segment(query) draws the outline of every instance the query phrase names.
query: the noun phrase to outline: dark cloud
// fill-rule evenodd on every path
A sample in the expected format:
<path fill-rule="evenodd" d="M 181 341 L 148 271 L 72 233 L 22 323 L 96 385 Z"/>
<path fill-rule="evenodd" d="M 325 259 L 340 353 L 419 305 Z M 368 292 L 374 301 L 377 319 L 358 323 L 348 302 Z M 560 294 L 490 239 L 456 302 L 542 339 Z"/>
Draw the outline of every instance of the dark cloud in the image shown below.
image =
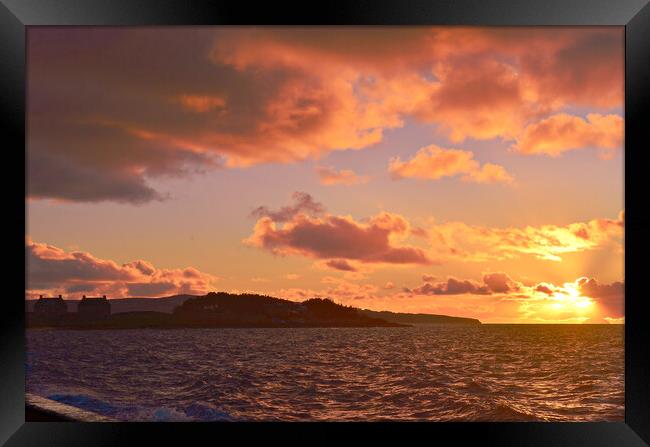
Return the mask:
<path fill-rule="evenodd" d="M 552 295 L 554 292 L 553 286 L 549 284 L 544 283 L 540 283 L 535 286 L 534 290 L 538 292 L 544 293 L 548 295 Z"/>
<path fill-rule="evenodd" d="M 261 74 L 257 79 L 209 60 L 209 54 L 218 33 L 205 29 L 155 29 L 146 30 L 107 28 L 30 29 L 28 40 L 28 86 L 28 191 L 31 197 L 88 202 L 108 200 L 138 204 L 166 197 L 166 191 L 154 191 L 147 180 L 166 175 L 186 176 L 221 166 L 227 150 L 219 151 L 209 141 L 199 138 L 209 130 L 240 133 L 250 132 L 264 115 L 263 104 L 268 90 L 252 88 L 251 84 L 264 83 L 272 91 L 276 90 L 280 79 L 273 80 L 274 74 Z M 225 97 L 227 93 L 237 96 L 237 101 L 229 105 L 229 114 L 216 119 L 214 113 L 197 113 L 184 107 L 182 97 Z"/>
<path fill-rule="evenodd" d="M 69 286 L 66 287 L 66 292 L 71 294 L 75 294 L 85 292 L 93 292 L 97 288 L 97 284 L 93 283 L 82 283 L 78 284 L 73 284 Z"/>
<path fill-rule="evenodd" d="M 110 170 L 104 169 L 99 166 L 84 166 L 62 156 L 35 151 L 30 154 L 28 162 L 28 195 L 33 198 L 55 198 L 69 201 L 90 202 L 96 202 L 109 200 L 134 204 L 140 204 L 156 200 L 162 200 L 164 196 L 148 186 L 142 176 L 132 175 L 119 170 Z"/>
<path fill-rule="evenodd" d="M 474 294 L 485 295 L 490 294 L 490 290 L 486 286 L 467 280 L 458 280 L 454 278 L 448 278 L 447 282 L 431 283 L 426 283 L 421 286 L 414 289 L 406 289 L 407 292 L 418 295 L 447 295 Z"/>
<path fill-rule="evenodd" d="M 596 279 L 583 277 L 578 280 L 577 284 L 581 293 L 585 296 L 592 298 L 605 310 L 606 314 L 610 317 L 616 318 L 624 316 L 625 286 L 624 282 L 619 281 L 607 284 L 601 284 Z"/>
<path fill-rule="evenodd" d="M 585 295 L 594 298 L 600 298 L 616 296 L 622 296 L 624 293 L 624 282 L 616 282 L 608 284 L 599 284 L 595 278 L 582 278 L 577 281 L 581 292 Z"/>
<path fill-rule="evenodd" d="M 586 33 L 577 33 L 564 45 L 559 48 L 548 57 L 541 58 L 531 52 L 522 57 L 522 66 L 528 76 L 535 79 L 539 86 L 540 91 L 544 91 L 550 98 L 559 97 L 576 104 L 587 105 L 597 104 L 606 106 L 619 105 L 623 95 L 623 84 L 624 43 L 620 33 L 602 29 L 593 29 Z"/>
<path fill-rule="evenodd" d="M 324 206 L 320 203 L 315 201 L 310 194 L 303 192 L 293 192 L 292 197 L 294 204 L 282 207 L 278 210 L 274 211 L 265 206 L 259 206 L 250 213 L 251 217 L 258 218 L 267 217 L 276 222 L 287 222 L 291 220 L 297 215 L 301 213 L 313 216 L 317 216 L 322 215 L 325 211 Z"/>
<path fill-rule="evenodd" d="M 507 293 L 519 289 L 518 284 L 513 281 L 506 273 L 500 272 L 496 272 L 492 273 L 488 273 L 483 276 L 483 280 L 484 284 L 488 287 L 491 292 L 498 293 Z"/>
<path fill-rule="evenodd" d="M 342 271 L 355 272 L 359 270 L 347 261 L 343 259 L 334 259 L 329 261 L 324 264 L 331 268 Z"/>
<path fill-rule="evenodd" d="M 461 280 L 451 277 L 445 281 L 434 283 L 435 277 L 430 275 L 423 275 L 423 285 L 413 289 L 405 289 L 405 292 L 420 295 L 453 295 L 466 294 L 487 295 L 495 293 L 500 294 L 509 293 L 520 289 L 520 284 L 513 280 L 506 274 L 502 272 L 496 272 L 492 273 L 486 273 L 483 277 L 483 284 L 468 280 Z"/>

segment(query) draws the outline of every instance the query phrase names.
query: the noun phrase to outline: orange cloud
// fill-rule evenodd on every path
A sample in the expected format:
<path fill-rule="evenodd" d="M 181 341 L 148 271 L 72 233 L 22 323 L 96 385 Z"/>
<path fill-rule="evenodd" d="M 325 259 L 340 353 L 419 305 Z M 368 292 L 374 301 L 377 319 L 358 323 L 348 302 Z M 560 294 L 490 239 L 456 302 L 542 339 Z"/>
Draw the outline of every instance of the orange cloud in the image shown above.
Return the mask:
<path fill-rule="evenodd" d="M 444 177 L 462 175 L 463 180 L 480 183 L 512 183 L 513 179 L 502 166 L 487 163 L 482 166 L 474 159 L 471 151 L 441 148 L 435 145 L 430 145 L 419 150 L 414 157 L 406 161 L 401 161 L 399 157 L 391 159 L 388 170 L 394 179 L 413 178 L 428 180 L 437 180 Z"/>
<path fill-rule="evenodd" d="M 57 247 L 43 243 L 33 242 L 28 238 L 26 242 L 27 274 L 27 296 L 34 296 L 40 294 L 62 294 L 73 297 L 77 297 L 83 294 L 106 294 L 112 298 L 132 296 L 156 296 L 176 294 L 203 294 L 209 292 L 211 285 L 219 278 L 190 267 L 179 269 L 159 269 L 147 261 L 139 260 L 120 265 L 111 260 L 100 259 L 87 252 L 67 252 Z"/>
<path fill-rule="evenodd" d="M 493 59 L 473 54 L 465 57 L 453 57 L 445 64 L 440 64 L 434 69 L 440 83 L 430 97 L 430 101 L 420 105 L 415 115 L 423 121 L 438 123 L 454 143 L 463 142 L 466 138 L 489 139 L 500 137 L 510 140 L 525 123 L 527 118 L 534 115 L 537 106 L 526 101 L 523 94 L 520 76 L 516 67 Z"/>
<path fill-rule="evenodd" d="M 567 151 L 584 148 L 597 148 L 603 150 L 602 155 L 606 158 L 612 151 L 623 147 L 623 118 L 617 115 L 588 114 L 586 119 L 564 113 L 560 113 L 549 117 L 526 127 L 522 136 L 515 145 L 515 149 L 524 154 L 543 154 L 556 157 Z"/>
<path fill-rule="evenodd" d="M 330 286 L 324 290 L 325 296 L 329 296 L 340 302 L 349 302 L 353 300 L 370 299 L 378 293 L 380 287 L 370 284 L 360 284 L 337 278 L 327 277 L 323 281 Z"/>
<path fill-rule="evenodd" d="M 402 126 L 403 116 L 414 116 L 421 120 L 438 124 L 448 132 L 452 141 L 457 142 L 469 137 L 483 139 L 499 137 L 510 139 L 515 137 L 528 120 L 569 105 L 610 108 L 623 105 L 623 29 L 592 28 L 588 29 L 557 28 L 552 30 L 500 28 L 435 28 L 401 29 L 345 28 L 331 33 L 312 28 L 286 29 L 249 29 L 226 33 L 215 45 L 212 55 L 214 61 L 231 65 L 244 72 L 251 69 L 274 70 L 294 70 L 306 77 L 313 76 L 321 80 L 339 79 L 357 88 L 349 91 L 358 107 L 368 112 L 366 118 L 374 117 L 375 124 L 388 123 L 388 127 Z"/>
<path fill-rule="evenodd" d="M 624 324 L 625 322 L 625 317 L 605 317 L 604 320 L 609 324 Z"/>
<path fill-rule="evenodd" d="M 196 95 L 180 95 L 179 100 L 183 107 L 189 110 L 202 113 L 225 107 L 226 103 L 224 99 L 218 96 Z"/>
<path fill-rule="evenodd" d="M 451 259 L 460 259 L 468 261 L 483 261 L 511 259 L 527 254 L 546 260 L 561 261 L 561 254 L 571 253 L 594 249 L 610 242 L 620 244 L 624 229 L 623 212 L 617 219 L 596 219 L 586 222 L 572 223 L 564 226 L 544 225 L 537 227 L 529 226 L 522 228 L 493 228 L 468 225 L 462 222 L 452 222 L 436 224 L 430 227 L 428 232 L 433 252 L 439 257 Z"/>
<path fill-rule="evenodd" d="M 455 143 L 467 138 L 515 140 L 527 126 L 574 106 L 604 113 L 623 105 L 623 28 L 465 28 L 431 27 L 405 28 L 266 28 L 232 27 L 208 29 L 112 29 L 78 28 L 30 30 L 29 48 L 28 185 L 29 197 L 81 201 L 111 200 L 139 204 L 166 196 L 151 186 L 149 180 L 166 175 L 189 176 L 199 168 L 244 167 L 262 163 L 289 163 L 310 158 L 317 159 L 333 151 L 368 148 L 382 140 L 385 131 L 404 126 L 409 119 L 437 127 Z M 492 164 L 468 180 L 472 181 L 503 181 L 507 174 Z M 165 83 L 150 83 L 150 79 L 164 71 Z M 601 129 L 605 124 L 589 121 L 588 127 Z M 105 122 L 120 122 L 118 127 L 106 127 Z M 522 148 L 533 148 L 536 144 L 525 141 Z M 79 94 L 78 85 L 84 85 L 84 95 Z"/>
<path fill-rule="evenodd" d="M 345 170 L 336 171 L 335 169 L 328 167 L 318 167 L 316 169 L 320 179 L 320 183 L 324 185 L 352 185 L 364 183 L 368 182 L 368 177 L 358 175 L 352 170 Z"/>
<path fill-rule="evenodd" d="M 343 279 L 331 277 L 326 277 L 321 281 L 326 286 L 319 290 L 295 288 L 280 289 L 274 292 L 275 296 L 297 301 L 301 301 L 311 298 L 328 298 L 340 303 L 348 304 L 363 300 L 365 301 L 374 299 L 380 287 L 370 284 L 360 284 Z"/>

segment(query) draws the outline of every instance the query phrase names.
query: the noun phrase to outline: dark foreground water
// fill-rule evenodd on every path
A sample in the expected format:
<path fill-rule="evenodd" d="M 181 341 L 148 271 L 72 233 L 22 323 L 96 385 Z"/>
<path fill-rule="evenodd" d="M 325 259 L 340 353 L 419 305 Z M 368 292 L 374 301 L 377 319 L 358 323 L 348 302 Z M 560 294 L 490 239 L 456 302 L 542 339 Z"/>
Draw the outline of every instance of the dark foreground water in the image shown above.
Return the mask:
<path fill-rule="evenodd" d="M 624 416 L 624 357 L 623 326 L 563 326 L 487 325 L 476 327 L 357 328 L 300 329 L 222 329 L 71 331 L 28 330 L 27 391 L 122 420 L 204 420 L 336 420 L 531 421 L 622 421 Z"/>

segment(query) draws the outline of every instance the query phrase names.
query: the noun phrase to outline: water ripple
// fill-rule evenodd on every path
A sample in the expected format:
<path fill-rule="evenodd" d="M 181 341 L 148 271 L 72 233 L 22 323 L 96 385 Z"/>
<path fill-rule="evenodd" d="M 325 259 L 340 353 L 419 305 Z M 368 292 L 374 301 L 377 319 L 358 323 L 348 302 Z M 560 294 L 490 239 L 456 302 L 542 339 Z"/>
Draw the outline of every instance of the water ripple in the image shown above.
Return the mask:
<path fill-rule="evenodd" d="M 27 332 L 27 391 L 122 420 L 137 421 L 335 420 L 538 421 L 622 421 L 624 416 L 623 326 L 561 326 L 485 325 L 470 327 L 262 329 L 213 329 L 82 331 L 31 330 Z"/>

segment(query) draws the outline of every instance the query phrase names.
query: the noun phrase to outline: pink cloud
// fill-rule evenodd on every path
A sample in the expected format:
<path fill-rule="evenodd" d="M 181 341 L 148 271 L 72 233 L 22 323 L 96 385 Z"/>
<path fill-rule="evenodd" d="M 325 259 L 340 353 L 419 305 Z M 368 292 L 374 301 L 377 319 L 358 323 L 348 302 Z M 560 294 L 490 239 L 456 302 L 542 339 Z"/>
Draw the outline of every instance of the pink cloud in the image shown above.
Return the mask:
<path fill-rule="evenodd" d="M 181 269 L 159 269 L 147 261 L 139 260 L 120 265 L 111 260 L 100 259 L 87 252 L 67 252 L 57 247 L 28 239 L 26 243 L 27 273 L 27 295 L 50 294 L 62 294 L 75 297 L 85 294 L 108 295 L 112 298 L 131 296 L 156 296 L 172 294 L 203 294 L 210 290 L 211 284 L 217 281 L 217 277 L 200 271 L 192 267 Z"/>
<path fill-rule="evenodd" d="M 243 241 L 247 245 L 263 249 L 277 255 L 294 255 L 329 260 L 328 266 L 339 269 L 348 268 L 350 260 L 365 263 L 409 264 L 428 264 L 432 262 L 423 250 L 415 247 L 395 245 L 394 239 L 405 238 L 410 232 L 410 224 L 401 216 L 384 212 L 373 217 L 366 223 L 360 223 L 351 218 L 326 214 L 321 217 L 310 217 L 303 213 L 294 214 L 290 221 L 274 220 L 274 216 L 284 218 L 284 216 L 265 215 L 258 220 L 251 235 Z M 284 222 L 283 227 L 278 227 L 278 222 Z"/>

